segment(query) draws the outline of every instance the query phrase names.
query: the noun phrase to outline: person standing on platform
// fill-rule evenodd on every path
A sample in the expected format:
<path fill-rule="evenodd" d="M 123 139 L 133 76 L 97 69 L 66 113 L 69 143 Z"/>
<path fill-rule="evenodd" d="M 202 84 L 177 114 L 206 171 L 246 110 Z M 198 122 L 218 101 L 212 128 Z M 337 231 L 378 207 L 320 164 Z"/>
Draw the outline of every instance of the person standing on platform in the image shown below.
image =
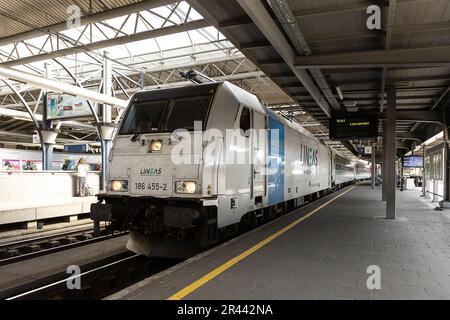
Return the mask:
<path fill-rule="evenodd" d="M 77 167 L 77 176 L 78 196 L 81 197 L 85 197 L 86 195 L 86 184 L 87 172 L 88 172 L 90 168 L 86 163 L 86 162 L 85 158 L 81 157 L 78 162 Z"/>

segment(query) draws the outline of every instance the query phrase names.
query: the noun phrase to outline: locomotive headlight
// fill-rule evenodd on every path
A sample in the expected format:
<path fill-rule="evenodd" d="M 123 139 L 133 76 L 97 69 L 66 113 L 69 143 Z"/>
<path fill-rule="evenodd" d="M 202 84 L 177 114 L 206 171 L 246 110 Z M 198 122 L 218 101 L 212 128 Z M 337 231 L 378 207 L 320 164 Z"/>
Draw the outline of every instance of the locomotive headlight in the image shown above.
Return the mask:
<path fill-rule="evenodd" d="M 150 143 L 149 148 L 149 152 L 160 152 L 162 148 L 162 141 L 160 140 L 152 140 Z"/>
<path fill-rule="evenodd" d="M 178 181 L 176 182 L 175 183 L 175 191 L 176 193 L 185 194 L 195 194 L 196 192 L 196 182 L 192 181 Z"/>
<path fill-rule="evenodd" d="M 116 192 L 124 192 L 128 191 L 128 181 L 124 180 L 112 180 L 110 183 L 110 190 Z"/>

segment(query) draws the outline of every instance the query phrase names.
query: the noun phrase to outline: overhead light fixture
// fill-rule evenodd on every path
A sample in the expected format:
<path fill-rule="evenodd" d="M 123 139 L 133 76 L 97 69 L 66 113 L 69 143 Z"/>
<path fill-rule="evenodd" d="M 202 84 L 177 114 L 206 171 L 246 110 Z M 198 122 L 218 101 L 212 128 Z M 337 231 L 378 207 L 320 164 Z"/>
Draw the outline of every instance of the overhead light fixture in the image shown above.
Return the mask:
<path fill-rule="evenodd" d="M 337 85 L 336 90 L 338 94 L 340 99 L 343 100 L 344 98 L 341 90 L 339 86 L 338 87 Z"/>

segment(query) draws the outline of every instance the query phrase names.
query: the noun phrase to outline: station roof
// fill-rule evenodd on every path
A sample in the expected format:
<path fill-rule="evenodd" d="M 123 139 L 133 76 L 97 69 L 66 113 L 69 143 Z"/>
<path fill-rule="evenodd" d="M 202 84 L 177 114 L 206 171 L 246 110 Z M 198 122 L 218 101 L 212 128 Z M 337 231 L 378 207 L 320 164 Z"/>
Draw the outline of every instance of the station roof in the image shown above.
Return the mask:
<path fill-rule="evenodd" d="M 411 115 L 420 111 L 438 110 L 447 104 L 450 79 L 450 32 L 450 2 L 440 0 L 338 1 L 309 0 L 301 1 L 290 0 L 242 1 L 218 1 L 196 0 L 191 2 L 196 9 L 221 29 L 225 36 L 298 103 L 298 107 L 289 107 L 289 110 L 302 109 L 326 127 L 330 111 L 346 112 L 356 106 L 359 112 L 381 112 L 386 110 L 386 88 L 388 84 L 395 84 L 397 92 L 397 111 L 406 111 Z M 411 121 L 397 121 L 397 130 L 400 137 L 415 137 L 424 140 L 438 130 L 435 125 L 427 125 L 418 117 L 411 116 Z M 374 3 L 380 6 L 382 18 L 382 30 L 369 30 L 366 23 L 368 18 L 367 8 Z M 340 98 L 338 88 L 342 94 Z"/>
<path fill-rule="evenodd" d="M 229 80 L 255 94 L 274 110 L 294 119 L 327 143 L 343 151 L 354 149 L 354 144 L 327 141 L 329 116 L 333 111 L 346 112 L 355 108 L 362 112 L 380 112 L 386 110 L 386 86 L 395 83 L 397 90 L 397 110 L 418 115 L 417 111 L 441 110 L 447 103 L 450 79 L 450 3 L 445 0 L 404 0 L 374 1 L 381 7 L 382 30 L 369 30 L 366 25 L 368 15 L 366 11 L 373 1 L 351 0 L 304 0 L 266 0 L 262 1 L 224 0 L 159 1 L 153 0 L 134 1 L 126 0 L 31 1 L 20 0 L 12 2 L 0 0 L 2 21 L 0 31 L 0 66 L 6 66 L 43 76 L 45 64 L 49 64 L 51 78 L 71 83 L 70 71 L 86 87 L 98 91 L 101 80 L 102 54 L 107 49 L 114 63 L 114 91 L 117 97 L 126 99 L 128 95 L 138 90 L 185 84 L 179 76 L 179 71 L 192 68 L 219 80 Z M 10 110 L 25 111 L 18 96 L 0 81 L 0 141 L 16 139 L 33 131 L 32 123 L 20 116 L 11 117 Z M 420 121 L 420 116 L 397 122 L 398 135 L 403 139 L 398 143 L 406 149 L 419 139 L 423 141 L 441 129 L 438 125 Z M 62 137 L 66 139 L 96 139 L 90 120 L 80 120 L 62 125 Z M 32 105 L 36 113 L 43 113 L 40 98 L 41 89 L 14 82 L 24 99 Z M 78 5 L 81 15 L 80 26 L 71 29 L 67 25 L 69 5 Z M 269 17 L 258 21 L 258 16 Z"/>

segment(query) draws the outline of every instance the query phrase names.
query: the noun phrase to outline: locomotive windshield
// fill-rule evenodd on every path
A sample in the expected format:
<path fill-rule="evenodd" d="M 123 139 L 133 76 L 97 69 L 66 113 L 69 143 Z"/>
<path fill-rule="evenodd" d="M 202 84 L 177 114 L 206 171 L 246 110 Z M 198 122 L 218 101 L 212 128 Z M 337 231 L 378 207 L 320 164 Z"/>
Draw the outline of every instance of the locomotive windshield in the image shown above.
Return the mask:
<path fill-rule="evenodd" d="M 121 128 L 119 134 L 123 135 L 132 134 L 162 133 L 171 132 L 177 129 L 184 129 L 190 131 L 194 131 L 194 122 L 198 121 L 202 122 L 204 127 L 209 109 L 214 94 L 210 93 L 211 94 L 196 96 L 171 98 L 153 101 L 137 101 L 132 104 L 127 112 Z"/>

